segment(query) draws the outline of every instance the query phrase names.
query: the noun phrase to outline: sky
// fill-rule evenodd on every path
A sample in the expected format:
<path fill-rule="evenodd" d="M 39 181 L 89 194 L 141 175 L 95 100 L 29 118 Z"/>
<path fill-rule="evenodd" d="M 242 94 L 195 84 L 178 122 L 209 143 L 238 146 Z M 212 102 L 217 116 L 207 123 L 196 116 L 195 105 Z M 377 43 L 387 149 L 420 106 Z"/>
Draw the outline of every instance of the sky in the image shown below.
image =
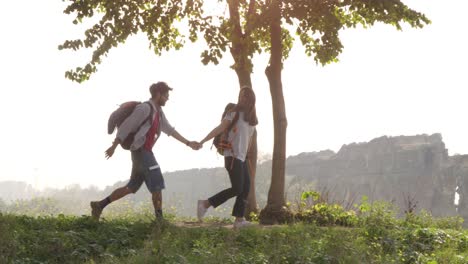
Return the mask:
<path fill-rule="evenodd" d="M 80 85 L 64 78 L 65 71 L 84 64 L 90 59 L 92 50 L 74 51 L 60 51 L 56 48 L 65 40 L 81 37 L 85 27 L 72 24 L 73 16 L 62 14 L 66 4 L 61 1 L 24 1 L 6 1 L 0 10 L 0 27 L 2 34 L 0 45 L 0 111 L 1 119 L 0 138 L 4 141 L 0 150 L 0 181 L 24 181 L 40 189 L 48 187 L 61 188 L 76 184 L 86 187 L 93 185 L 100 188 L 128 179 L 131 168 L 130 153 L 120 148 L 110 160 L 105 159 L 104 152 L 112 143 L 114 136 L 106 133 L 108 116 L 122 102 L 134 100 L 144 101 L 149 98 L 148 88 L 152 82 L 165 81 L 174 88 L 164 110 L 170 122 L 182 135 L 191 140 L 200 140 L 219 123 L 221 111 L 226 103 L 236 101 L 238 90 L 237 76 L 229 66 L 233 63 L 228 53 L 219 65 L 204 66 L 199 59 L 204 45 L 188 43 L 183 50 L 164 53 L 160 58 L 150 51 L 145 36 L 136 35 L 109 53 L 90 80 Z M 408 6 L 425 14 L 433 23 L 421 29 L 412 29 L 406 26 L 402 32 L 386 25 L 377 25 L 369 29 L 347 29 L 340 34 L 345 48 L 339 58 L 341 62 L 323 67 L 315 64 L 312 58 L 306 56 L 300 44 L 296 43 L 289 58 L 284 62 L 283 85 L 288 120 L 287 141 L 287 156 L 330 149 L 336 152 L 345 144 L 370 141 L 375 137 L 441 133 L 450 155 L 468 153 L 467 88 L 468 37 L 466 33 L 468 0 L 404 0 Z M 223 165 L 223 160 L 207 142 L 200 151 L 194 151 L 172 138 L 162 135 L 153 150 L 163 172 L 196 168 L 218 167 Z M 261 156 L 271 154 L 273 141 L 272 109 L 268 83 L 264 71 L 269 57 L 262 55 L 254 59 L 253 86 L 257 96 L 258 128 L 258 146 Z"/>

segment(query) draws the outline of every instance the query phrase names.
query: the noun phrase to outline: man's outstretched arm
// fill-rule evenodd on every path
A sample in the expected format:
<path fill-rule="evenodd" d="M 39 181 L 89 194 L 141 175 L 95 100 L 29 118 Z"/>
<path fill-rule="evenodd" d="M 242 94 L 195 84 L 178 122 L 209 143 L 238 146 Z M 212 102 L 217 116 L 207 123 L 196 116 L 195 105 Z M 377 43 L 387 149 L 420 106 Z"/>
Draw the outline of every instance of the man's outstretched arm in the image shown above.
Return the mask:
<path fill-rule="evenodd" d="M 197 150 L 201 148 L 201 145 L 194 141 L 190 141 L 186 139 L 186 138 L 181 135 L 174 129 L 171 135 L 173 137 L 179 141 L 195 150 Z"/>
<path fill-rule="evenodd" d="M 108 159 L 112 157 L 115 151 L 116 147 L 120 144 L 120 141 L 117 137 L 113 142 L 111 146 L 112 147 L 110 147 L 105 151 L 105 155 L 106 159 Z"/>

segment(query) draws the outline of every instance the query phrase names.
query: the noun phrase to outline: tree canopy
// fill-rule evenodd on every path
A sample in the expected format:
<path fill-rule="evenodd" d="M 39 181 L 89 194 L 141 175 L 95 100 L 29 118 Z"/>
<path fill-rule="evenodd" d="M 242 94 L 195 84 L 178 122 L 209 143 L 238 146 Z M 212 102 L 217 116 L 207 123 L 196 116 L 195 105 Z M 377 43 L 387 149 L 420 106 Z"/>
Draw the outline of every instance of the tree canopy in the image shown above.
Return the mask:
<path fill-rule="evenodd" d="M 241 53 L 251 59 L 255 53 L 270 52 L 269 23 L 274 18 L 272 14 L 271 0 L 252 1 L 240 0 L 220 1 L 209 5 L 222 5 L 219 13 L 204 11 L 209 9 L 204 0 L 141 0 L 137 1 L 127 0 L 67 0 L 69 4 L 64 11 L 65 14 L 75 15 L 74 24 L 81 24 L 84 20 L 92 18 L 98 21 L 84 32 L 83 39 L 66 40 L 59 48 L 77 50 L 83 48 L 92 49 L 93 53 L 88 64 L 66 72 L 66 77 L 74 81 L 81 82 L 88 80 L 111 49 L 123 44 L 129 37 L 138 33 L 143 33 L 147 36 L 150 47 L 157 56 L 171 49 L 179 50 L 184 44 L 186 40 L 195 41 L 203 37 L 208 47 L 201 55 L 201 60 L 204 64 L 211 63 L 217 64 L 226 51 Z M 366 28 L 378 22 L 392 25 L 401 31 L 403 22 L 418 28 L 430 22 L 424 15 L 411 9 L 399 0 L 285 0 L 280 2 L 281 8 L 282 35 L 283 59 L 287 58 L 296 36 L 305 48 L 306 54 L 313 57 L 316 62 L 324 65 L 337 60 L 344 47 L 339 37 L 340 30 L 361 25 Z M 244 65 L 233 65 L 233 68 L 243 67 L 251 71 L 253 66 L 249 61 Z M 240 40 L 243 50 L 233 50 L 232 43 Z M 230 14 L 225 14 L 225 8 L 229 8 Z"/>

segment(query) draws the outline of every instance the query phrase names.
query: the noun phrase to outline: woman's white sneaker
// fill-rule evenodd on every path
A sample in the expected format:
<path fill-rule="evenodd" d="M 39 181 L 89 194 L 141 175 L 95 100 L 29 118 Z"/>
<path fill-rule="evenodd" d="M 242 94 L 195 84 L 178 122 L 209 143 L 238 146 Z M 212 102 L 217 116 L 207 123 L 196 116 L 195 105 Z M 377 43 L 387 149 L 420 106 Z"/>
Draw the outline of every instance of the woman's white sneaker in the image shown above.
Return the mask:
<path fill-rule="evenodd" d="M 233 225 L 234 228 L 236 229 L 245 227 L 252 226 L 252 223 L 248 221 L 244 220 L 240 221 L 235 221 Z"/>
<path fill-rule="evenodd" d="M 197 217 L 199 221 L 202 221 L 203 218 L 206 213 L 208 208 L 205 207 L 204 202 L 203 200 L 198 200 L 197 207 Z"/>

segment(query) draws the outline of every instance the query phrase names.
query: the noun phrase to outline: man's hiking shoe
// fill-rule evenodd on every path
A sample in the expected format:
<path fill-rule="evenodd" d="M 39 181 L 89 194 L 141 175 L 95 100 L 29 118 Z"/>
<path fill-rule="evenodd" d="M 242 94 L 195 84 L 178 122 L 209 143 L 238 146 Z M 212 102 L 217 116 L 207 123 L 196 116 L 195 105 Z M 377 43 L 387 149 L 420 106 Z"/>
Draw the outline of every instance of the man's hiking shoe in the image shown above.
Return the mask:
<path fill-rule="evenodd" d="M 203 218 L 207 211 L 207 209 L 204 204 L 204 201 L 202 200 L 198 200 L 197 207 L 197 216 L 199 221 L 201 222 Z"/>
<path fill-rule="evenodd" d="M 252 226 L 252 223 L 248 221 L 244 220 L 240 221 L 235 221 L 233 225 L 234 229 L 237 229 L 245 227 Z"/>
<path fill-rule="evenodd" d="M 99 220 L 100 216 L 102 212 L 102 209 L 99 203 L 100 202 L 95 201 L 91 201 L 90 204 L 92 211 L 91 210 L 92 216 L 95 220 Z"/>

